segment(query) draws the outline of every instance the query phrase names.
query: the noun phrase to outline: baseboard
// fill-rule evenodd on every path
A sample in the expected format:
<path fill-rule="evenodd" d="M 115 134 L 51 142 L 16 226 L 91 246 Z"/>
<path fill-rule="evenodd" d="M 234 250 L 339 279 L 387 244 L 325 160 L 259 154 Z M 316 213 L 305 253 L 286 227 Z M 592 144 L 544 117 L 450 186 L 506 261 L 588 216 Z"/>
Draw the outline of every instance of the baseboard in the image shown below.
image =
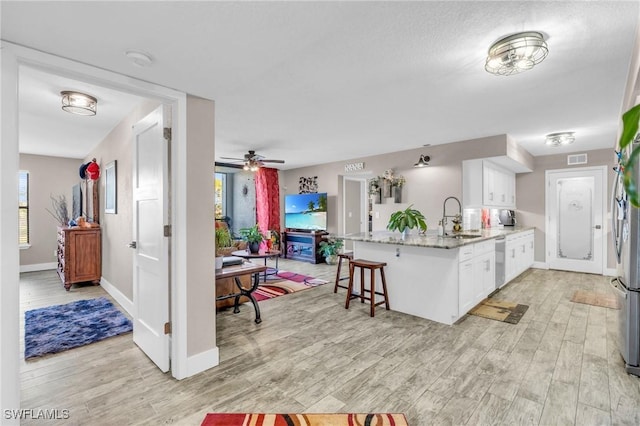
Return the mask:
<path fill-rule="evenodd" d="M 531 267 L 537 269 L 543 269 L 548 270 L 549 268 L 548 264 L 545 262 L 534 262 Z"/>
<path fill-rule="evenodd" d="M 608 276 L 615 277 L 617 276 L 617 269 L 615 268 L 604 268 L 603 273 L 604 276 Z"/>
<path fill-rule="evenodd" d="M 105 291 L 111 295 L 115 301 L 133 317 L 135 317 L 134 312 L 134 306 L 133 301 L 129 299 L 118 289 L 112 284 L 103 277 L 101 279 L 101 285 Z"/>
<path fill-rule="evenodd" d="M 49 270 L 54 270 L 58 267 L 56 262 L 51 262 L 49 263 L 45 263 L 25 265 L 21 265 L 20 268 L 20 272 L 31 272 Z"/>
<path fill-rule="evenodd" d="M 189 377 L 202 372 L 219 365 L 219 349 L 216 345 L 216 347 L 212 349 L 187 358 L 186 377 Z"/>

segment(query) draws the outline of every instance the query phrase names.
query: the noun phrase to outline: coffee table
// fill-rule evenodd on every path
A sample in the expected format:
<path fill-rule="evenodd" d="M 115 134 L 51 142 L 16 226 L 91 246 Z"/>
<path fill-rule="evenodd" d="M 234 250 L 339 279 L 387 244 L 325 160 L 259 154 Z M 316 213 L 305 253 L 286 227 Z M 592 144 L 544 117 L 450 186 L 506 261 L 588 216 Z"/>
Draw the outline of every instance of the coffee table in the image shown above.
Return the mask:
<path fill-rule="evenodd" d="M 256 290 L 259 284 L 259 274 L 267 269 L 266 266 L 256 265 L 248 262 L 244 264 L 225 267 L 220 270 L 216 271 L 216 280 L 229 279 L 233 279 L 239 291 L 228 294 L 224 294 L 216 297 L 216 301 L 234 298 L 234 313 L 240 312 L 239 306 L 239 302 L 242 296 L 246 296 L 251 302 L 254 308 L 256 316 L 255 323 L 261 323 L 260 309 L 256 300 L 252 293 Z M 253 282 L 250 288 L 243 287 L 239 277 L 245 275 L 253 275 Z"/>
<path fill-rule="evenodd" d="M 267 270 L 264 271 L 263 280 L 265 283 L 268 275 L 273 275 L 277 274 L 278 270 L 278 259 L 281 254 L 281 252 L 277 250 L 264 251 L 262 250 L 257 253 L 251 253 L 246 250 L 239 250 L 231 253 L 232 256 L 236 256 L 252 261 L 256 259 L 264 259 L 264 265 L 267 266 L 267 259 L 271 259 L 275 258 L 275 268 L 268 268 L 273 270 L 268 273 Z"/>

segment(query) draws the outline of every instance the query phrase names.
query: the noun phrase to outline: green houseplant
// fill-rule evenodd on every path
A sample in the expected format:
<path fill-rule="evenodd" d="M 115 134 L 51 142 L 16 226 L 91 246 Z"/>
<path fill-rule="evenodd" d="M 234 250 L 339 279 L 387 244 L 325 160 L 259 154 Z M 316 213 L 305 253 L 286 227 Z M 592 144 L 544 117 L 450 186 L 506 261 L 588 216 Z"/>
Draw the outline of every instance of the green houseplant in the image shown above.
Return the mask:
<path fill-rule="evenodd" d="M 425 232 L 427 228 L 426 220 L 423 214 L 419 211 L 412 208 L 413 204 L 403 210 L 394 212 L 390 217 L 387 228 L 392 231 L 397 230 L 403 233 L 403 239 L 409 229 L 418 228 L 420 232 Z"/>
<path fill-rule="evenodd" d="M 330 237 L 327 241 L 320 241 L 318 252 L 325 257 L 326 263 L 332 265 L 337 264 L 339 250 L 342 248 L 344 243 L 342 239 L 338 239 Z"/>
<path fill-rule="evenodd" d="M 215 241 L 216 259 L 216 263 L 215 265 L 216 269 L 221 269 L 223 265 L 223 251 L 224 249 L 232 246 L 233 240 L 228 228 L 224 227 L 217 227 L 215 230 Z"/>
<path fill-rule="evenodd" d="M 620 156 L 619 160 L 623 168 L 623 183 L 630 203 L 636 207 L 640 207 L 640 201 L 638 193 L 638 183 L 635 177 L 637 173 L 636 169 L 638 166 L 638 160 L 640 156 L 640 145 L 633 148 L 629 154 L 628 158 L 625 158 L 625 149 L 632 144 L 638 135 L 640 116 L 640 105 L 636 105 L 622 115 L 623 127 L 619 142 Z"/>
<path fill-rule="evenodd" d="M 248 243 L 250 253 L 258 253 L 259 249 L 260 243 L 265 240 L 265 237 L 260 230 L 257 223 L 253 226 L 248 228 L 241 228 L 239 231 L 244 240 Z"/>

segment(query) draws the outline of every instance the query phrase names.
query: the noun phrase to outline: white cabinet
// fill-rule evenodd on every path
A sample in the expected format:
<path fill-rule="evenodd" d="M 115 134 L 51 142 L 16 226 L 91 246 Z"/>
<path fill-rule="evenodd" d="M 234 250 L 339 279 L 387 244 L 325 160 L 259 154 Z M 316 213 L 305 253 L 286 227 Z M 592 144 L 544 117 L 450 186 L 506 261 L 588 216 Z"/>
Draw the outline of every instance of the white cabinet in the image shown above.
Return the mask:
<path fill-rule="evenodd" d="M 503 168 L 488 160 L 476 159 L 463 161 L 463 203 L 464 207 L 495 207 L 515 209 L 515 173 Z"/>
<path fill-rule="evenodd" d="M 495 244 L 494 240 L 488 240 L 476 244 L 463 246 L 459 250 L 459 273 L 458 277 L 459 281 L 459 317 L 465 314 L 490 294 L 495 288 Z"/>
<path fill-rule="evenodd" d="M 534 231 L 530 230 L 524 232 L 513 234 L 506 237 L 505 254 L 505 284 L 513 279 L 531 267 L 534 261 Z"/>

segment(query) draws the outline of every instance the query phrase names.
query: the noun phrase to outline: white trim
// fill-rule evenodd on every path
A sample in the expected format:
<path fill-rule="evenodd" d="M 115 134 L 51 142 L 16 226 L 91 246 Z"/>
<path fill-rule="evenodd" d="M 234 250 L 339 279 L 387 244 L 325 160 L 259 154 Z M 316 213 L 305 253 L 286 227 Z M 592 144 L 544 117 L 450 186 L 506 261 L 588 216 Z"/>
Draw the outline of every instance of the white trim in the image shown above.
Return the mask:
<path fill-rule="evenodd" d="M 534 262 L 531 267 L 532 268 L 537 269 L 541 269 L 548 270 L 549 268 L 548 264 L 546 262 L 542 262 L 534 261 Z"/>
<path fill-rule="evenodd" d="M 103 277 L 102 276 L 100 282 L 103 289 L 130 315 L 134 318 L 134 306 L 133 301 L 128 298 L 116 287 Z"/>
<path fill-rule="evenodd" d="M 188 367 L 186 371 L 187 377 L 200 373 L 209 369 L 219 364 L 219 349 L 217 346 L 214 348 L 189 357 L 187 360 L 187 365 Z"/>
<path fill-rule="evenodd" d="M 20 244 L 19 247 L 20 250 L 25 250 L 31 248 L 31 244 Z"/>
<path fill-rule="evenodd" d="M 48 263 L 33 264 L 25 265 L 20 265 L 20 273 L 27 272 L 31 272 L 49 270 L 54 270 L 58 267 L 56 262 L 50 262 Z"/>
<path fill-rule="evenodd" d="M 616 268 L 605 268 L 603 271 L 603 275 L 606 276 L 616 277 L 617 276 L 617 272 Z"/>
<path fill-rule="evenodd" d="M 361 176 L 357 177 L 352 175 L 343 175 L 342 184 L 342 226 L 343 234 L 347 234 L 346 227 L 346 196 L 347 198 L 346 189 L 346 181 L 354 181 L 360 183 L 360 208 L 361 214 L 360 221 L 361 219 L 360 232 L 368 232 L 368 224 L 367 211 L 368 213 L 367 200 L 368 195 L 367 186 L 367 179 Z"/>
<path fill-rule="evenodd" d="M 35 67 L 46 72 L 57 74 L 113 89 L 125 91 L 140 96 L 155 99 L 172 106 L 173 121 L 172 126 L 172 166 L 172 226 L 177 237 L 172 238 L 174 256 L 170 259 L 172 302 L 172 367 L 172 376 L 178 379 L 189 377 L 186 373 L 187 353 L 187 306 L 186 287 L 188 280 L 186 264 L 186 231 L 187 227 L 186 178 L 186 94 L 175 90 L 60 57 L 1 40 L 3 89 L 2 96 L 2 111 L 18 111 L 17 102 L 17 75 L 21 66 Z M 13 117 L 5 113 L 2 123 L 3 152 L 15 150 L 15 163 L 6 168 L 6 160 L 2 164 L 3 177 L 6 173 L 14 175 L 18 168 L 18 135 L 17 116 Z M 11 268 L 5 282 L 15 282 L 16 297 L 9 297 L 0 299 L 2 304 L 3 326 L 1 337 L 3 341 L 15 341 L 18 349 L 19 334 L 15 339 L 10 338 L 13 334 L 5 331 L 11 326 L 5 324 L 17 324 L 19 303 L 17 280 L 9 279 Z M 2 204 L 17 206 L 17 184 L 14 191 L 2 191 Z M 3 225 L 0 231 L 15 238 L 17 219 L 17 207 L 15 220 L 10 227 Z M 19 381 L 8 383 L 5 388 L 10 389 L 19 403 Z M 4 321 L 5 313 L 15 311 L 14 321 Z M 15 73 L 15 82 L 5 87 L 4 80 Z M 4 392 L 0 396 L 3 408 L 14 404 L 5 405 Z M 13 298 L 16 298 L 15 307 L 5 310 L 6 305 L 13 304 Z M 15 275 L 18 275 L 19 261 L 15 261 Z M 9 365 L 16 371 L 19 371 L 19 363 Z M 1 181 L 10 183 L 16 179 L 4 179 Z M 8 196 L 12 196 L 15 200 L 9 203 Z M 2 159 L 6 159 L 10 155 L 2 155 Z M 15 345 L 3 345 L 4 349 Z M 4 262 L 9 262 L 3 253 Z M 6 93 L 16 93 L 11 97 Z M 2 382 L 6 382 L 3 375 Z"/>

